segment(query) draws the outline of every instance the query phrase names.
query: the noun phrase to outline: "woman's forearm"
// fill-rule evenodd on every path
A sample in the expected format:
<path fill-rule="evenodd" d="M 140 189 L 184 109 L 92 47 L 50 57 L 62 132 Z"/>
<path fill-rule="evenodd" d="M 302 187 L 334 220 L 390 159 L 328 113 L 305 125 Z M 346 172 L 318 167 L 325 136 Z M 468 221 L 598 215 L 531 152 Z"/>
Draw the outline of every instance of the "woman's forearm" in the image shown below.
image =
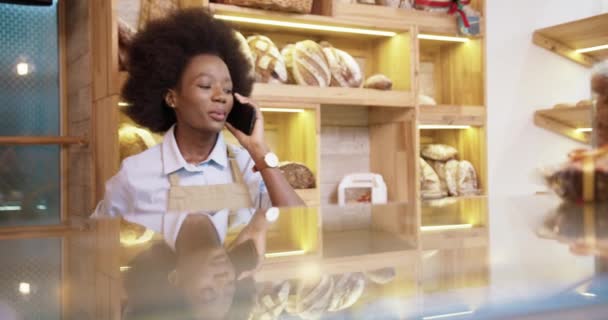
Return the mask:
<path fill-rule="evenodd" d="M 281 172 L 279 168 L 266 168 L 260 171 L 261 174 L 267 189 L 273 206 L 281 207 L 290 206 L 305 206 L 304 202 L 293 189 Z"/>

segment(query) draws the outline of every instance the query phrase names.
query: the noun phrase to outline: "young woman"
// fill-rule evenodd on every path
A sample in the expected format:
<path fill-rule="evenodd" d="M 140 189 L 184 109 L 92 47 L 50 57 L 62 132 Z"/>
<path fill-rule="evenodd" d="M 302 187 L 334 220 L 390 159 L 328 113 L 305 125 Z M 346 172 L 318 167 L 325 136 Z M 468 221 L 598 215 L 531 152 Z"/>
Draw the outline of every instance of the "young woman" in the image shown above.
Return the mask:
<path fill-rule="evenodd" d="M 240 49 L 240 44 L 231 28 L 202 9 L 188 9 L 176 13 L 164 19 L 153 21 L 133 39 L 129 53 L 128 78 L 121 95 L 129 104 L 125 112 L 136 123 L 154 132 L 165 132 L 163 143 L 124 160 L 118 173 L 107 182 L 105 196 L 96 209 L 95 215 L 117 215 L 172 211 L 187 212 L 224 208 L 286 206 L 304 205 L 277 167 L 278 159 L 270 150 L 264 138 L 263 116 L 258 107 L 246 97 L 252 92 L 253 83 L 247 58 Z M 236 100 L 255 108 L 257 119 L 250 136 L 227 124 L 226 119 Z M 227 146 L 221 131 L 226 126 L 240 143 L 241 147 Z"/>

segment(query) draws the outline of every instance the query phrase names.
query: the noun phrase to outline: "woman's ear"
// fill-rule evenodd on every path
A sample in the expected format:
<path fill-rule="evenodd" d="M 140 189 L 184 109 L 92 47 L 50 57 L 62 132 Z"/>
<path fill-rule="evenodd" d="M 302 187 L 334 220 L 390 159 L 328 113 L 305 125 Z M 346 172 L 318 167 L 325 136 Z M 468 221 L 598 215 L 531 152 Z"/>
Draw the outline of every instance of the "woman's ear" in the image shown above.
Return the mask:
<path fill-rule="evenodd" d="M 170 271 L 168 275 L 168 281 L 171 285 L 176 286 L 177 286 L 178 282 L 178 274 L 176 269 L 174 269 Z"/>
<path fill-rule="evenodd" d="M 164 99 L 165 99 L 166 104 L 170 107 L 174 109 L 176 108 L 176 94 L 174 90 L 173 89 L 169 89 L 165 95 Z"/>

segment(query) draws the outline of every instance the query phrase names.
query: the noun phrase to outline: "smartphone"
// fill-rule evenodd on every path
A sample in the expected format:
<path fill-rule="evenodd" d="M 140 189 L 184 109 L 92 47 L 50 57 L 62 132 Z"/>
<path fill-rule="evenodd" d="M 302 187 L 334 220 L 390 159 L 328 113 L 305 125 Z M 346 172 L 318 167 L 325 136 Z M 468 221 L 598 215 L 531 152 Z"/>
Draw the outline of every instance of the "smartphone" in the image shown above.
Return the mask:
<path fill-rule="evenodd" d="M 258 256 L 256 246 L 252 240 L 248 240 L 238 245 L 229 252 L 228 253 L 229 259 L 234 267 L 236 275 L 238 275 L 245 271 L 253 270 L 256 266 L 258 262 Z"/>
<path fill-rule="evenodd" d="M 255 124 L 256 118 L 256 113 L 254 107 L 248 104 L 244 104 L 239 101 L 235 96 L 233 100 L 234 101 L 232 109 L 228 116 L 226 121 L 234 127 L 247 135 L 251 135 Z"/>

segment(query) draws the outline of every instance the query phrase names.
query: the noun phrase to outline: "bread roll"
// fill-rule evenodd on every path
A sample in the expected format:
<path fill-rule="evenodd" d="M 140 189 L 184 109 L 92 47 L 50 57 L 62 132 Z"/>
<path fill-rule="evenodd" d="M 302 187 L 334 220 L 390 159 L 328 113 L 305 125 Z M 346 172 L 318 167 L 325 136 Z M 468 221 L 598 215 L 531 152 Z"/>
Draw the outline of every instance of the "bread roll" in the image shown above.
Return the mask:
<path fill-rule="evenodd" d="M 446 163 L 442 161 L 437 161 L 429 160 L 428 162 L 431 167 L 433 168 L 439 179 L 441 188 L 441 191 L 447 194 L 446 173 L 445 169 L 445 165 Z"/>
<path fill-rule="evenodd" d="M 294 78 L 297 84 L 302 85 L 325 87 L 329 86 L 331 79 L 331 74 L 326 57 L 321 46 L 315 42 L 310 40 L 305 40 L 296 43 L 293 52 L 293 65 L 292 69 Z"/>
<path fill-rule="evenodd" d="M 455 157 L 459 152 L 453 147 L 447 145 L 441 144 L 429 144 L 423 146 L 421 150 L 421 154 L 424 158 L 434 160 L 442 161 L 446 161 L 451 159 Z"/>
<path fill-rule="evenodd" d="M 359 66 L 353 57 L 344 51 L 335 48 L 326 42 L 320 43 L 323 48 L 323 51 L 328 62 L 332 77 L 331 82 L 331 86 L 348 87 L 353 87 L 355 88 L 360 86 L 362 82 L 362 74 Z"/>
<path fill-rule="evenodd" d="M 265 285 L 257 295 L 255 300 L 255 304 L 250 315 L 250 320 L 270 320 L 277 319 L 284 310 L 287 304 L 290 290 L 290 284 L 287 280 L 275 286 L 271 283 Z"/>
<path fill-rule="evenodd" d="M 330 303 L 334 288 L 334 282 L 332 277 L 324 274 L 318 282 L 308 283 L 308 284 L 302 281 L 298 281 L 294 295 L 290 295 L 286 309 L 291 314 L 297 315 L 303 319 L 319 319 L 327 310 Z"/>
<path fill-rule="evenodd" d="M 297 163 L 287 162 L 281 164 L 279 168 L 291 186 L 295 189 L 305 189 L 314 188 L 316 184 L 315 182 L 315 178 L 311 170 L 303 164 Z"/>
<path fill-rule="evenodd" d="M 256 35 L 246 38 L 250 48 L 255 66 L 255 76 L 257 82 L 268 83 L 285 83 L 287 80 L 287 72 L 283 58 L 275 44 L 266 36 Z"/>
<path fill-rule="evenodd" d="M 392 86 L 392 82 L 387 76 L 380 74 L 375 74 L 377 75 L 373 75 L 366 80 L 364 84 L 364 88 L 376 89 L 381 90 L 391 90 Z"/>

